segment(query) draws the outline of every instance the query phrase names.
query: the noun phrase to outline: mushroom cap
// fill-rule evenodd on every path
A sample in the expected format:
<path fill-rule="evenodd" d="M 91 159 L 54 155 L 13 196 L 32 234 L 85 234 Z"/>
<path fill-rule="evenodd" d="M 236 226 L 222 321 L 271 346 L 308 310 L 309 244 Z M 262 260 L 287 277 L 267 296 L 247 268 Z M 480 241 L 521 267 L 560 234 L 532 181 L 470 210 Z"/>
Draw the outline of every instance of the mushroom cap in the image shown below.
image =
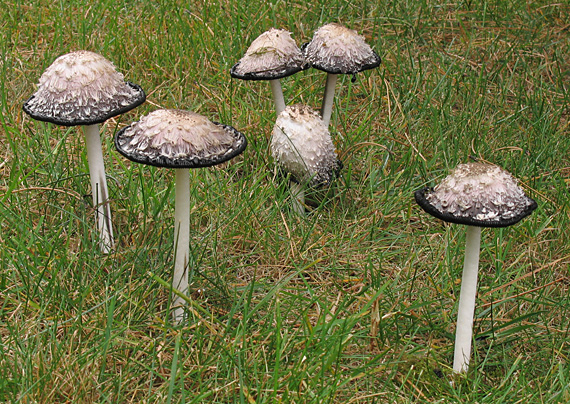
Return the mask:
<path fill-rule="evenodd" d="M 313 67 L 328 73 L 337 74 L 355 74 L 362 71 L 378 67 L 381 63 L 381 59 L 365 41 L 364 37 L 360 35 L 355 31 L 345 27 L 337 23 L 330 23 L 319 28 L 315 33 L 311 41 L 303 45 L 302 49 L 305 55 L 307 62 Z"/>
<path fill-rule="evenodd" d="M 526 196 L 523 191 L 518 185 L 517 181 L 510 173 L 495 165 L 480 163 L 459 164 L 449 176 L 433 188 L 424 188 L 415 192 L 415 200 L 422 209 L 433 216 L 447 222 L 483 227 L 504 227 L 513 225 L 532 213 L 537 208 L 537 203 L 532 199 Z"/>
<path fill-rule="evenodd" d="M 291 36 L 291 33 L 282 29 L 271 28 L 270 30 L 263 33 L 253 41 L 242 58 L 230 69 L 230 75 L 235 78 L 246 80 L 270 80 L 279 79 L 293 74 L 306 68 L 305 57 Z"/>
<path fill-rule="evenodd" d="M 82 50 L 69 53 L 58 57 L 45 71 L 40 78 L 37 91 L 24 103 L 23 110 L 34 119 L 53 123 L 65 126 L 86 125 L 101 123 L 110 118 L 128 111 L 143 103 L 146 99 L 146 95 L 140 86 L 129 82 L 125 82 L 122 74 L 118 72 L 110 61 L 96 53 Z"/>
<path fill-rule="evenodd" d="M 115 146 L 120 153 L 130 160 L 140 163 L 159 167 L 180 168 L 193 168 L 213 166 L 225 162 L 240 154 L 246 148 L 247 142 L 245 136 L 231 126 L 212 122 L 203 116 L 191 111 L 161 109 L 144 116 L 138 121 L 120 130 L 115 137 Z"/>
<path fill-rule="evenodd" d="M 285 108 L 278 116 L 272 134 L 270 147 L 273 156 L 277 162 L 283 169 L 291 174 L 293 180 L 300 183 L 307 183 L 315 187 L 328 184 L 341 168 L 342 164 L 338 159 L 328 128 L 318 113 L 308 106 L 297 104 Z"/>

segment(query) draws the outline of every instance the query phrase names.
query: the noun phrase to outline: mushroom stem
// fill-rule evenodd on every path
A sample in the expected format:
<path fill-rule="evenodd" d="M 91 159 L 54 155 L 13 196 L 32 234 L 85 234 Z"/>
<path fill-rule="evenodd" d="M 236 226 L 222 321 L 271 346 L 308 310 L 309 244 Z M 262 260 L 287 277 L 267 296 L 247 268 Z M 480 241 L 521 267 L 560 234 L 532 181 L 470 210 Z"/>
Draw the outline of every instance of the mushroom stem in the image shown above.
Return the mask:
<path fill-rule="evenodd" d="M 283 93 L 279 78 L 274 80 L 270 80 L 270 85 L 276 109 L 276 115 L 278 116 L 285 108 L 285 102 Z"/>
<path fill-rule="evenodd" d="M 106 179 L 103 156 L 98 124 L 84 126 L 84 131 L 92 192 L 93 204 L 96 210 L 96 224 L 99 235 L 99 243 L 101 251 L 106 254 L 110 252 L 114 247 L 114 243 L 111 218 L 111 212 L 108 197 L 108 189 Z"/>
<path fill-rule="evenodd" d="M 327 127 L 329 125 L 332 113 L 332 109 L 334 101 L 335 88 L 338 76 L 337 74 L 328 73 L 326 82 L 321 111 L 321 115 L 324 122 Z"/>
<path fill-rule="evenodd" d="M 459 302 L 453 368 L 456 373 L 463 373 L 467 371 L 469 365 L 471 350 L 473 327 L 473 320 L 476 296 L 481 234 L 481 228 L 476 226 L 467 226 L 465 252 L 465 258 L 462 279 Z"/>
<path fill-rule="evenodd" d="M 183 168 L 175 169 L 175 224 L 174 244 L 175 262 L 172 287 L 185 294 L 188 290 L 189 249 L 190 205 L 190 178 L 189 169 Z M 183 298 L 173 293 L 172 297 L 173 317 L 175 323 L 180 323 L 184 318 L 184 308 L 185 302 Z"/>
<path fill-rule="evenodd" d="M 290 181 L 290 189 L 292 197 L 292 203 L 293 211 L 302 216 L 306 215 L 305 214 L 305 194 L 304 185 L 302 184 Z"/>

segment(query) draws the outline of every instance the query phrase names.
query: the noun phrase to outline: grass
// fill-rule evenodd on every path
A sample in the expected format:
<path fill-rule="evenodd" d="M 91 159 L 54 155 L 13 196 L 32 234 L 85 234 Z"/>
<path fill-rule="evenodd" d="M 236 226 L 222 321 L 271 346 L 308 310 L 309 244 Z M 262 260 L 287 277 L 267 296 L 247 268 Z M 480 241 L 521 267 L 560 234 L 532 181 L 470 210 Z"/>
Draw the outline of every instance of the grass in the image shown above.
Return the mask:
<path fill-rule="evenodd" d="M 0 5 L 0 219 L 0 401 L 18 403 L 178 403 L 267 403 L 567 402 L 570 398 L 569 338 L 570 186 L 569 92 L 570 72 L 570 8 L 562 2 L 381 2 L 288 2 L 73 1 L 56 0 L 42 5 L 11 0 Z M 275 174 L 267 145 L 275 117 L 268 83 L 235 81 L 227 73 L 256 36 L 273 26 L 290 30 L 299 44 L 309 40 L 316 27 L 335 20 L 358 30 L 384 59 L 381 68 L 339 80 L 331 127 L 345 169 L 333 192 L 303 220 L 290 212 L 286 183 Z M 189 323 L 182 328 L 170 325 L 168 284 L 172 273 L 173 173 L 128 162 L 113 149 L 112 136 L 120 128 L 159 107 L 189 109 L 242 130 L 250 142 L 245 154 L 221 167 L 192 171 L 191 259 L 193 265 Z M 147 104 L 104 124 L 103 140 L 118 247 L 114 255 L 100 255 L 91 230 L 94 216 L 81 131 L 32 121 L 20 109 L 34 89 L 42 72 L 59 55 L 77 49 L 93 50 L 110 59 L 129 81 L 140 84 L 148 94 Z M 474 159 L 498 164 L 514 174 L 540 207 L 533 215 L 510 229 L 484 229 L 473 360 L 468 374 L 450 383 L 457 298 L 463 256 L 464 228 L 446 225 L 425 215 L 413 202 L 413 190 L 435 183 L 457 164 Z M 286 100 L 319 107 L 325 79 L 320 71 L 308 70 L 283 80 Z"/>

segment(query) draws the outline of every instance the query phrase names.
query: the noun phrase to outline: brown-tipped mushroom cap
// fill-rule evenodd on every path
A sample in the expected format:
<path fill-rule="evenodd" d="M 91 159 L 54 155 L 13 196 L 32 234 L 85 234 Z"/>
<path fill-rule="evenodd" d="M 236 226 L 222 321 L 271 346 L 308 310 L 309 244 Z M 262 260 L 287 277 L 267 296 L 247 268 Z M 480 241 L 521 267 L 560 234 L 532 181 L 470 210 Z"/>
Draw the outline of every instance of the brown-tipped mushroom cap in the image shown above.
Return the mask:
<path fill-rule="evenodd" d="M 336 23 L 331 23 L 321 27 L 315 32 L 312 41 L 302 46 L 307 62 L 313 67 L 331 74 L 355 74 L 362 71 L 378 67 L 381 63 L 381 59 L 357 32 Z"/>
<path fill-rule="evenodd" d="M 230 71 L 232 77 L 245 80 L 270 80 L 279 79 L 291 75 L 304 69 L 305 67 L 305 59 L 301 51 L 291 36 L 290 32 L 280 29 L 271 28 L 270 30 L 263 33 L 252 42 L 245 54 L 238 63 L 234 65 Z"/>
<path fill-rule="evenodd" d="M 424 188 L 415 192 L 415 200 L 426 212 L 439 219 L 449 222 L 481 227 L 504 227 L 513 225 L 532 213 L 538 207 L 534 200 L 526 196 L 514 177 L 506 171 L 495 165 L 479 163 L 459 164 L 449 176 L 433 188 Z"/>
<path fill-rule="evenodd" d="M 307 182 L 314 187 L 328 184 L 343 166 L 338 158 L 328 129 L 319 114 L 307 105 L 296 104 L 285 108 L 278 116 L 272 133 L 271 144 L 271 150 L 274 157 L 280 166 L 291 175 L 294 181 L 303 184 Z"/>
<path fill-rule="evenodd" d="M 23 105 L 23 110 L 34 119 L 53 123 L 65 126 L 90 125 L 101 123 L 112 117 L 128 111 L 143 103 L 146 99 L 146 95 L 140 86 L 129 82 L 125 82 L 122 74 L 117 72 L 113 64 L 101 55 L 88 51 L 77 51 L 58 57 L 45 71 L 40 78 L 38 89 Z"/>
<path fill-rule="evenodd" d="M 245 136 L 230 126 L 211 122 L 207 118 L 191 111 L 162 109 L 155 111 L 143 117 L 138 121 L 124 128 L 116 134 L 115 145 L 118 151 L 127 158 L 136 162 L 160 167 L 181 168 L 193 168 L 213 166 L 224 162 L 238 155 L 246 148 L 247 142 Z"/>

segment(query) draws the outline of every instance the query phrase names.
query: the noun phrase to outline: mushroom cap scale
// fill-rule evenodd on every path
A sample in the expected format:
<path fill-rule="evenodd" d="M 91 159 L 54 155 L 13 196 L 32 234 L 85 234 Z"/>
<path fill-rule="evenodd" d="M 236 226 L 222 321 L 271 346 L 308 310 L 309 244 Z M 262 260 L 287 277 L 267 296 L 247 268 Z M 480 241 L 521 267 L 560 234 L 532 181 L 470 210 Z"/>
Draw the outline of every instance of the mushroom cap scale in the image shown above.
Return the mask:
<path fill-rule="evenodd" d="M 23 110 L 34 119 L 53 123 L 64 126 L 89 125 L 101 123 L 112 117 L 128 111 L 143 103 L 146 99 L 146 95 L 140 86 L 124 81 L 124 76 L 116 70 L 111 62 L 99 54 L 88 51 L 76 51 L 58 57 L 44 72 L 40 78 L 37 91 L 24 103 Z"/>
<path fill-rule="evenodd" d="M 271 28 L 270 30 L 263 33 L 253 41 L 240 61 L 231 68 L 230 73 L 232 77 L 244 80 L 271 80 L 283 78 L 298 72 L 306 68 L 305 57 L 291 36 L 290 32 L 280 29 Z"/>
<path fill-rule="evenodd" d="M 311 41 L 302 46 L 302 50 L 305 55 L 307 62 L 314 68 L 333 74 L 355 74 L 362 71 L 378 67 L 381 62 L 380 56 L 366 43 L 364 38 L 355 31 L 345 27 L 337 23 L 330 23 L 319 28 L 315 33 Z"/>
<path fill-rule="evenodd" d="M 213 166 L 224 162 L 238 155 L 246 148 L 247 142 L 245 136 L 231 126 L 212 122 L 203 116 L 191 111 L 162 109 L 154 111 L 143 117 L 138 121 L 120 130 L 115 137 L 115 145 L 118 151 L 127 158 L 139 163 L 161 167 L 180 168 L 193 168 Z"/>
<path fill-rule="evenodd" d="M 308 106 L 297 104 L 288 107 L 278 116 L 273 130 L 270 145 L 273 157 L 284 170 L 290 173 L 294 182 L 307 183 L 314 187 L 328 184 L 338 172 L 343 167 L 336 154 L 334 145 L 327 127 L 318 113 Z"/>
<path fill-rule="evenodd" d="M 435 217 L 448 222 L 483 227 L 505 227 L 515 224 L 533 212 L 538 204 L 532 199 L 526 196 L 514 177 L 506 171 L 495 165 L 479 163 L 459 164 L 449 176 L 433 188 L 428 187 L 415 191 L 415 200 L 423 210 Z"/>

